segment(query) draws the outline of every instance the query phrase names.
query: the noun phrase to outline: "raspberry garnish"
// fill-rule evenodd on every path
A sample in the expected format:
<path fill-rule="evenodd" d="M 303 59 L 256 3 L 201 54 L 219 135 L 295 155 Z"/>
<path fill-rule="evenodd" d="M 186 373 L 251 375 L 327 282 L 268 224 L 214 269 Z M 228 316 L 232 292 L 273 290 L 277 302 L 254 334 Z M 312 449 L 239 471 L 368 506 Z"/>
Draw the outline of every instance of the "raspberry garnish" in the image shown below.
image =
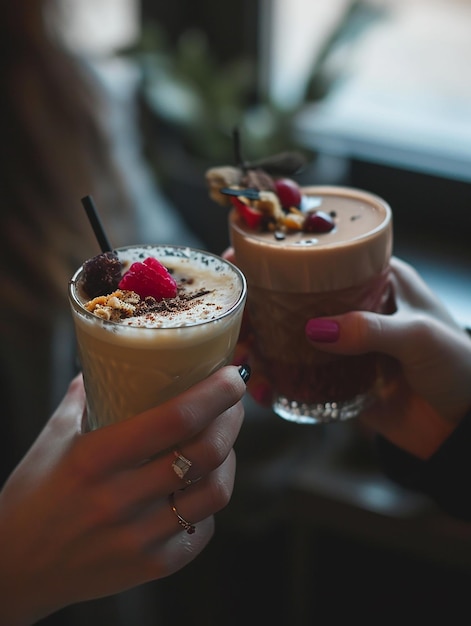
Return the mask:
<path fill-rule="evenodd" d="M 260 226 L 263 217 L 262 213 L 255 208 L 250 205 L 249 201 L 242 197 L 237 197 L 231 196 L 231 201 L 234 206 L 242 218 L 249 227 L 255 230 Z"/>
<path fill-rule="evenodd" d="M 177 294 L 177 284 L 165 266 L 153 257 L 148 257 L 142 262 L 136 262 L 131 265 L 129 269 L 123 276 L 119 284 L 119 289 L 134 291 L 142 298 L 149 296 L 153 297 L 158 301 L 168 298 L 174 298 Z"/>

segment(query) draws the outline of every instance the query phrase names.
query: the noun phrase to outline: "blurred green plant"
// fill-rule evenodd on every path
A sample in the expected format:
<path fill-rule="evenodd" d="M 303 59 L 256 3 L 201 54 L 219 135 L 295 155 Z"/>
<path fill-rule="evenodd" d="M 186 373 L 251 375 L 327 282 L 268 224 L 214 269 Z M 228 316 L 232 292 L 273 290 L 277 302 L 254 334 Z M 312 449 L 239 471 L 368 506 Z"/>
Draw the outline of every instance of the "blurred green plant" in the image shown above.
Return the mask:
<path fill-rule="evenodd" d="M 159 142 L 157 153 L 161 151 L 166 138 L 173 143 L 172 152 L 178 144 L 187 157 L 211 164 L 232 162 L 234 158 L 232 142 L 233 129 L 237 126 L 243 139 L 243 152 L 252 160 L 292 147 L 293 140 L 290 134 L 290 121 L 295 111 L 280 110 L 272 102 L 261 102 L 258 98 L 256 66 L 251 59 L 241 57 L 229 62 L 221 63 L 215 60 L 206 36 L 202 31 L 194 29 L 185 31 L 174 45 L 170 46 L 165 31 L 157 23 L 146 23 L 137 45 L 122 52 L 134 61 L 140 70 L 139 94 L 145 111 L 144 118 L 146 140 Z M 159 160 L 159 156 L 154 154 L 152 158 Z M 150 153 L 155 152 L 150 145 Z"/>

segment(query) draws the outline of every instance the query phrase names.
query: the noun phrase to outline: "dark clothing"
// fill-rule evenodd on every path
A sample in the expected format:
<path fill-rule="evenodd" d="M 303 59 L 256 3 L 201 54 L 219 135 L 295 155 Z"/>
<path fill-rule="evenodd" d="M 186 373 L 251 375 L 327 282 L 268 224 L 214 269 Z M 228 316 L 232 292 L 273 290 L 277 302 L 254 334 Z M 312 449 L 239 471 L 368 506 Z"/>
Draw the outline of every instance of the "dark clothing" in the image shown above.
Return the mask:
<path fill-rule="evenodd" d="M 400 449 L 381 437 L 377 441 L 379 455 L 383 470 L 388 477 L 405 487 L 425 494 L 432 498 L 443 511 L 456 518 L 466 521 L 471 521 L 471 411 L 434 455 L 427 460 L 423 461 Z"/>

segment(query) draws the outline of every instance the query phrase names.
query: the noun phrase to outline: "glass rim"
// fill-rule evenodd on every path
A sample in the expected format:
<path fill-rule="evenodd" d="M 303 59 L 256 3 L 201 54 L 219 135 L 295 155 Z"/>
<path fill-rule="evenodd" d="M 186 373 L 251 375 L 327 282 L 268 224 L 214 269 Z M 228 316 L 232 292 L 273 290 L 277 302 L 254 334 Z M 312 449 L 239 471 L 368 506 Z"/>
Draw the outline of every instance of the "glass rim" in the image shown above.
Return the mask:
<path fill-rule="evenodd" d="M 321 241 L 315 246 L 292 245 L 287 241 L 280 242 L 290 248 L 290 252 L 297 254 L 315 253 L 319 250 L 334 250 L 340 248 L 362 246 L 366 241 L 374 239 L 392 227 L 393 216 L 390 204 L 379 195 L 359 188 L 339 185 L 304 185 L 300 188 L 306 191 L 315 198 L 316 194 L 332 197 L 336 196 L 365 202 L 384 212 L 383 219 L 376 226 L 365 232 L 344 241 L 331 242 Z M 261 238 L 258 231 L 253 231 L 238 222 L 236 209 L 232 208 L 229 213 L 229 227 L 248 239 L 257 241 L 265 247 L 281 248 L 278 241 Z"/>
<path fill-rule="evenodd" d="M 88 320 L 94 323 L 99 323 L 105 327 L 126 329 L 126 332 L 136 331 L 138 332 L 145 331 L 149 332 L 182 330 L 213 323 L 222 320 L 236 312 L 245 302 L 247 294 L 247 282 L 244 274 L 236 265 L 221 256 L 203 249 L 190 246 L 167 244 L 136 244 L 113 248 L 113 252 L 124 251 L 139 248 L 145 250 L 175 250 L 182 253 L 178 258 L 190 258 L 189 254 L 200 254 L 204 256 L 213 258 L 231 269 L 240 281 L 240 292 L 235 302 L 225 311 L 216 317 L 176 326 L 134 326 L 124 324 L 120 321 L 106 320 L 85 309 L 83 301 L 77 295 L 77 284 L 83 270 L 84 261 L 68 281 L 68 293 L 69 301 L 74 310 Z"/>

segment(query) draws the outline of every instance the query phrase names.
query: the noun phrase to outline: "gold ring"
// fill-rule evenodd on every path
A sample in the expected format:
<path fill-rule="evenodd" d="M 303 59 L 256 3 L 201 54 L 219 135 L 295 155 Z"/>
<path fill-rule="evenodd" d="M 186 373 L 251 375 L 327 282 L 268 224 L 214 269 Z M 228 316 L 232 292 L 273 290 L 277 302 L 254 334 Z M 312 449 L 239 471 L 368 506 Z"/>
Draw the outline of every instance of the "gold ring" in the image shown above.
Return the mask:
<path fill-rule="evenodd" d="M 174 495 L 173 493 L 168 496 L 170 506 L 173 512 L 176 516 L 179 524 L 189 534 L 194 534 L 196 529 L 195 526 L 186 520 L 179 514 L 175 505 L 174 499 Z"/>

